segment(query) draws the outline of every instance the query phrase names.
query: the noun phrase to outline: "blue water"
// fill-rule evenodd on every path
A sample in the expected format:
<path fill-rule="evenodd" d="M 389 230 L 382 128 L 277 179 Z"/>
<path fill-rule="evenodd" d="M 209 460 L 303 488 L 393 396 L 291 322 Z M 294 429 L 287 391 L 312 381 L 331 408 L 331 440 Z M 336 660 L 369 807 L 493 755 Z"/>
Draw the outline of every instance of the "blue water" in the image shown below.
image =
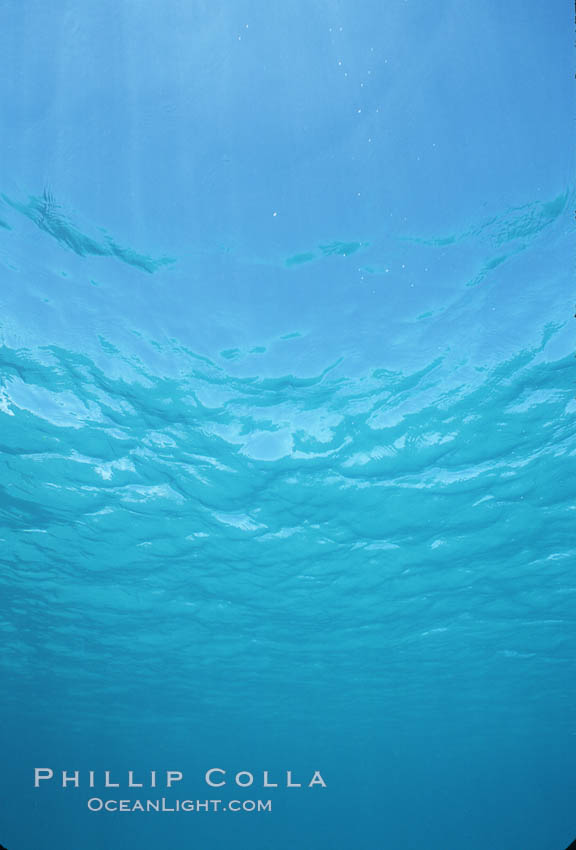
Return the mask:
<path fill-rule="evenodd" d="M 575 596 L 576 398 L 573 261 L 573 23 L 569 4 L 487 0 L 463 2 L 196 0 L 7 0 L 0 10 L 2 130 L 0 165 L 1 727 L 0 842 L 10 850 L 146 850 L 153 847 L 213 850 L 563 850 L 576 836 Z M 92 799 L 272 799 L 272 812 L 121 813 L 88 811 Z M 180 770 L 185 779 L 172 790 L 126 789 L 128 772 Z M 203 776 L 208 768 L 253 772 L 254 787 L 207 789 Z M 263 789 L 262 772 L 282 782 L 288 769 L 304 785 L 318 769 L 328 787 Z M 60 787 L 62 770 L 81 772 L 80 788 Z M 121 789 L 102 789 L 104 770 L 120 777 Z M 34 789 L 34 768 L 55 771 Z"/>

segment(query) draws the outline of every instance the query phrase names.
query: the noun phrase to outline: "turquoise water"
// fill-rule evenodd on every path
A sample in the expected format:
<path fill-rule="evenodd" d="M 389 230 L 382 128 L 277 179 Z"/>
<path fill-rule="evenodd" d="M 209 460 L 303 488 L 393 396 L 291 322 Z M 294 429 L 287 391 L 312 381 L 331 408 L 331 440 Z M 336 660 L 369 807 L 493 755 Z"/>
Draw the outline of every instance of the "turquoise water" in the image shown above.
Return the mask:
<path fill-rule="evenodd" d="M 28 0 L 2 8 L 5 117 L 0 205 L 0 420 L 2 519 L 2 775 L 0 841 L 10 850 L 129 850 L 159 846 L 260 850 L 404 850 L 424 846 L 446 850 L 563 850 L 576 835 L 573 765 L 576 748 L 574 707 L 575 387 L 573 304 L 570 10 L 536 4 L 369 3 L 257 4 L 58 2 L 47 7 Z M 88 812 L 87 799 L 160 796 L 126 789 L 126 772 L 183 771 L 184 781 L 161 797 L 213 799 L 202 777 L 213 767 L 255 774 L 254 787 L 217 789 L 217 798 L 272 799 L 272 812 L 118 813 Z M 318 769 L 328 787 L 262 789 L 262 771 L 282 780 L 288 770 L 305 785 Z M 122 791 L 88 788 L 88 770 L 121 776 Z M 61 770 L 82 772 L 80 787 L 57 787 Z M 56 778 L 33 788 L 36 767 L 53 769 Z"/>

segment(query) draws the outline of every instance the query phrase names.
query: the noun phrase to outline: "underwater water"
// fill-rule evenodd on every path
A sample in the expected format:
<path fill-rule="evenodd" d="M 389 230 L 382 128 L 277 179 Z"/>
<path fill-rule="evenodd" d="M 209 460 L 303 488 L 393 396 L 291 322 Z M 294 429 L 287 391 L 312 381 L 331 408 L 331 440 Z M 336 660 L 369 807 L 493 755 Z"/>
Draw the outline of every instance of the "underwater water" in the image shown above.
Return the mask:
<path fill-rule="evenodd" d="M 0 9 L 3 123 L 0 163 L 1 712 L 0 843 L 10 850 L 145 850 L 152 847 L 257 850 L 563 850 L 576 836 L 575 596 L 576 374 L 574 355 L 572 9 L 564 3 L 426 0 L 330 0 L 258 3 L 254 0 L 7 1 Z M 92 798 L 272 799 L 270 812 L 90 812 Z M 186 780 L 170 790 L 125 790 L 127 769 L 141 776 L 179 769 Z M 210 768 L 254 773 L 254 786 L 207 789 L 203 774 Z M 304 786 L 318 770 L 328 787 L 263 789 L 262 772 L 281 785 L 288 769 Z M 89 770 L 121 777 L 122 791 L 88 788 Z M 60 771 L 81 771 L 81 786 L 61 788 Z M 34 768 L 53 769 L 55 778 L 34 788 Z"/>

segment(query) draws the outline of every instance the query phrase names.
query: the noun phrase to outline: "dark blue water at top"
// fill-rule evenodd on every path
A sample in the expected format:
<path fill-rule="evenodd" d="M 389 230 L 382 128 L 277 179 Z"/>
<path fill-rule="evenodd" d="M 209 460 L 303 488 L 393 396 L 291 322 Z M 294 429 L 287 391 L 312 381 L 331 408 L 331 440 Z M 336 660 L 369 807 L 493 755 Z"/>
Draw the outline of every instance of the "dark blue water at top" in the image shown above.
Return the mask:
<path fill-rule="evenodd" d="M 28 0 L 1 9 L 3 124 L 0 173 L 1 725 L 0 842 L 12 850 L 140 850 L 146 848 L 357 850 L 563 850 L 576 835 L 574 799 L 575 391 L 573 300 L 572 21 L 566 4 L 471 2 L 257 2 Z M 34 767 L 86 771 L 184 770 L 187 784 L 166 796 L 206 799 L 205 769 L 252 770 L 255 788 L 219 790 L 218 797 L 273 798 L 272 813 L 90 813 L 88 788 L 33 787 Z M 259 786 L 262 771 L 305 778 L 320 769 L 328 788 L 267 791 Z"/>

